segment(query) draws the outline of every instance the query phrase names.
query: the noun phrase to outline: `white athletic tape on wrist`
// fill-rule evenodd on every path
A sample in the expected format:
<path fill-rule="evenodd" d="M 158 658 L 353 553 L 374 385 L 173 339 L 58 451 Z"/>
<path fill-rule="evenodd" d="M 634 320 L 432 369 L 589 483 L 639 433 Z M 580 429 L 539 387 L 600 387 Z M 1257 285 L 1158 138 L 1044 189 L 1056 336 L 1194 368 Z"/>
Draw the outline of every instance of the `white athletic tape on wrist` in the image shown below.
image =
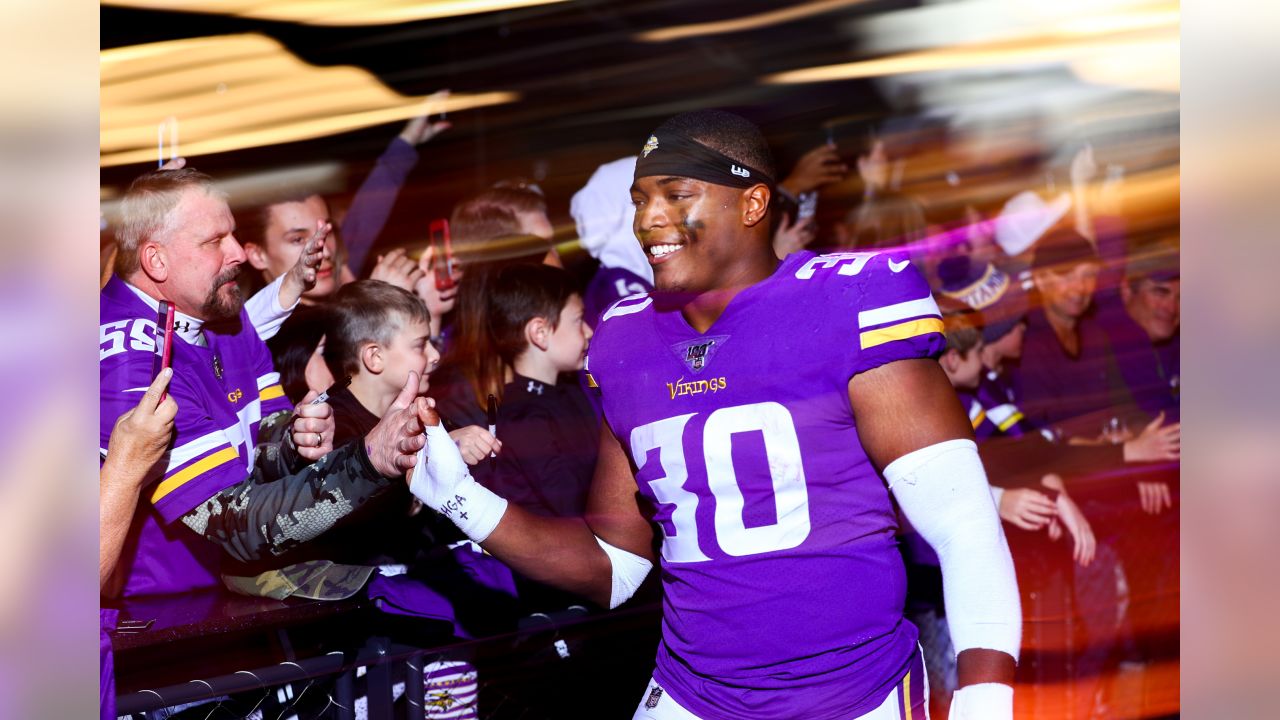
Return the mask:
<path fill-rule="evenodd" d="M 494 531 L 506 510 L 508 501 L 473 480 L 457 447 L 442 425 L 426 427 L 427 443 L 418 453 L 410 484 L 411 493 L 427 506 L 451 521 L 474 542 L 481 543 Z"/>
<path fill-rule="evenodd" d="M 609 557 L 611 564 L 611 593 L 609 610 L 618 607 L 632 597 L 652 568 L 652 564 L 649 560 L 609 544 L 597 536 L 596 541 Z"/>
<path fill-rule="evenodd" d="M 1011 720 L 1013 716 L 1013 688 L 1008 685 L 993 682 L 976 684 L 963 687 L 954 692 L 950 708 L 949 719 L 954 720 Z"/>
<path fill-rule="evenodd" d="M 974 648 L 992 649 L 1010 654 L 1017 660 L 1021 637 L 1021 609 L 1014 568 L 987 479 L 973 440 L 949 440 L 909 453 L 889 464 L 883 474 L 907 519 L 937 553 L 942 571 L 946 614 L 956 654 Z"/>

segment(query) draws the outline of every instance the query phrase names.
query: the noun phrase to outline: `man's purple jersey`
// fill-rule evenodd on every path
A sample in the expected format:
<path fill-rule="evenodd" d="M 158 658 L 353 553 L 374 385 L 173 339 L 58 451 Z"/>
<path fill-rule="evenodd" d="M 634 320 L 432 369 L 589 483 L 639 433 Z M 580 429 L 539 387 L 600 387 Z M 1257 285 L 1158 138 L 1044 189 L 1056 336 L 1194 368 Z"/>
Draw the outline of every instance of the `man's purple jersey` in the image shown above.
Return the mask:
<path fill-rule="evenodd" d="M 164 470 L 147 481 L 121 562 L 126 574 L 124 596 L 178 592 L 221 585 L 218 572 L 222 549 L 175 521 L 218 492 L 242 481 L 250 474 L 260 419 L 292 407 L 283 393 L 268 350 L 259 338 L 246 314 L 242 312 L 239 327 L 230 332 L 204 331 L 209 346 L 201 347 L 175 337 L 170 361 L 174 371 L 168 390 L 178 404 L 173 444 L 158 466 Z M 115 419 L 136 405 L 155 375 L 156 309 L 116 276 L 110 279 L 100 296 L 100 447 L 105 454 Z"/>
<path fill-rule="evenodd" d="M 905 259 L 877 253 L 843 253 L 819 256 L 806 251 L 790 255 L 769 279 L 741 291 L 706 333 L 694 332 L 678 310 L 660 311 L 650 296 L 627 298 L 606 311 L 592 342 L 588 362 L 589 380 L 601 390 L 606 418 L 633 463 L 640 492 L 654 506 L 654 521 L 662 528 L 663 632 L 654 677 L 678 702 L 703 718 L 850 718 L 876 708 L 904 675 L 916 646 L 916 629 L 903 619 L 905 574 L 895 540 L 896 517 L 883 480 L 864 452 L 850 406 L 847 383 L 856 374 L 898 359 L 936 357 L 945 346 L 939 312 L 922 277 Z"/>

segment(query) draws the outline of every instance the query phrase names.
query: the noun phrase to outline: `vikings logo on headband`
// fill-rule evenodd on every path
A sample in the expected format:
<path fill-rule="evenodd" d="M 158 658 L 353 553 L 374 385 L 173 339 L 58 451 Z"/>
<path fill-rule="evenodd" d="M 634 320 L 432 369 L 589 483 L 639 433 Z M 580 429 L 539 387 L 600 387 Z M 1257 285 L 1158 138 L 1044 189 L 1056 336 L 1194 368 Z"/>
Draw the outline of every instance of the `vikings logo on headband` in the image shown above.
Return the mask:
<path fill-rule="evenodd" d="M 758 184 L 764 184 L 773 189 L 775 185 L 771 177 L 759 170 L 733 159 L 714 149 L 680 135 L 666 133 L 661 139 L 653 133 L 644 145 L 637 163 L 634 177 L 670 176 L 685 177 L 725 186 L 745 189 Z M 657 152 L 661 141 L 661 151 Z"/>

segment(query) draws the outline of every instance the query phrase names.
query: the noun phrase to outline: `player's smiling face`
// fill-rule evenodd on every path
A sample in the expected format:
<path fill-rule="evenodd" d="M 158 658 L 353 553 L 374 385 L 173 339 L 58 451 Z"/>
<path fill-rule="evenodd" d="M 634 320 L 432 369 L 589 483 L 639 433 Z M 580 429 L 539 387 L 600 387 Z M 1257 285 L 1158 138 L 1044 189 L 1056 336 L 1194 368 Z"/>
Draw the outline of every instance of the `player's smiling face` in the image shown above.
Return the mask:
<path fill-rule="evenodd" d="M 660 291 L 697 293 L 720 288 L 724 278 L 732 275 L 724 271 L 735 265 L 743 256 L 740 215 L 743 191 L 690 178 L 654 176 L 636 179 L 631 188 L 632 201 L 636 208 L 633 229 L 653 269 L 655 289 Z"/>

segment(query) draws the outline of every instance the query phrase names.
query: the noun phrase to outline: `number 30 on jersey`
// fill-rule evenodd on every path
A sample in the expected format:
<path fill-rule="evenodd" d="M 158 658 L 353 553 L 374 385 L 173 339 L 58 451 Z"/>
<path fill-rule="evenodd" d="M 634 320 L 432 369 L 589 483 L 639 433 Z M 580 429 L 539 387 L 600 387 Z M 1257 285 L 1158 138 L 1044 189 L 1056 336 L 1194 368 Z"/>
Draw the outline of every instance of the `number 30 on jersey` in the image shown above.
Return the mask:
<path fill-rule="evenodd" d="M 714 499 L 714 541 L 725 554 L 738 557 L 795 548 L 809 536 L 810 522 L 807 490 L 797 432 L 790 412 L 778 402 L 765 402 L 715 410 L 707 418 L 702 430 L 702 448 L 708 487 Z M 709 560 L 699 543 L 699 529 L 695 519 L 699 496 L 685 487 L 689 475 L 684 440 L 687 426 L 697 413 L 672 417 L 636 428 L 629 437 L 632 454 L 642 472 L 649 462 L 657 462 L 663 475 L 647 480 L 658 502 L 674 506 L 670 520 L 675 532 L 667 532 L 661 552 L 666 562 L 695 562 Z M 732 457 L 732 434 L 759 432 L 763 438 L 777 521 L 773 524 L 748 528 L 743 521 L 744 498 Z"/>

